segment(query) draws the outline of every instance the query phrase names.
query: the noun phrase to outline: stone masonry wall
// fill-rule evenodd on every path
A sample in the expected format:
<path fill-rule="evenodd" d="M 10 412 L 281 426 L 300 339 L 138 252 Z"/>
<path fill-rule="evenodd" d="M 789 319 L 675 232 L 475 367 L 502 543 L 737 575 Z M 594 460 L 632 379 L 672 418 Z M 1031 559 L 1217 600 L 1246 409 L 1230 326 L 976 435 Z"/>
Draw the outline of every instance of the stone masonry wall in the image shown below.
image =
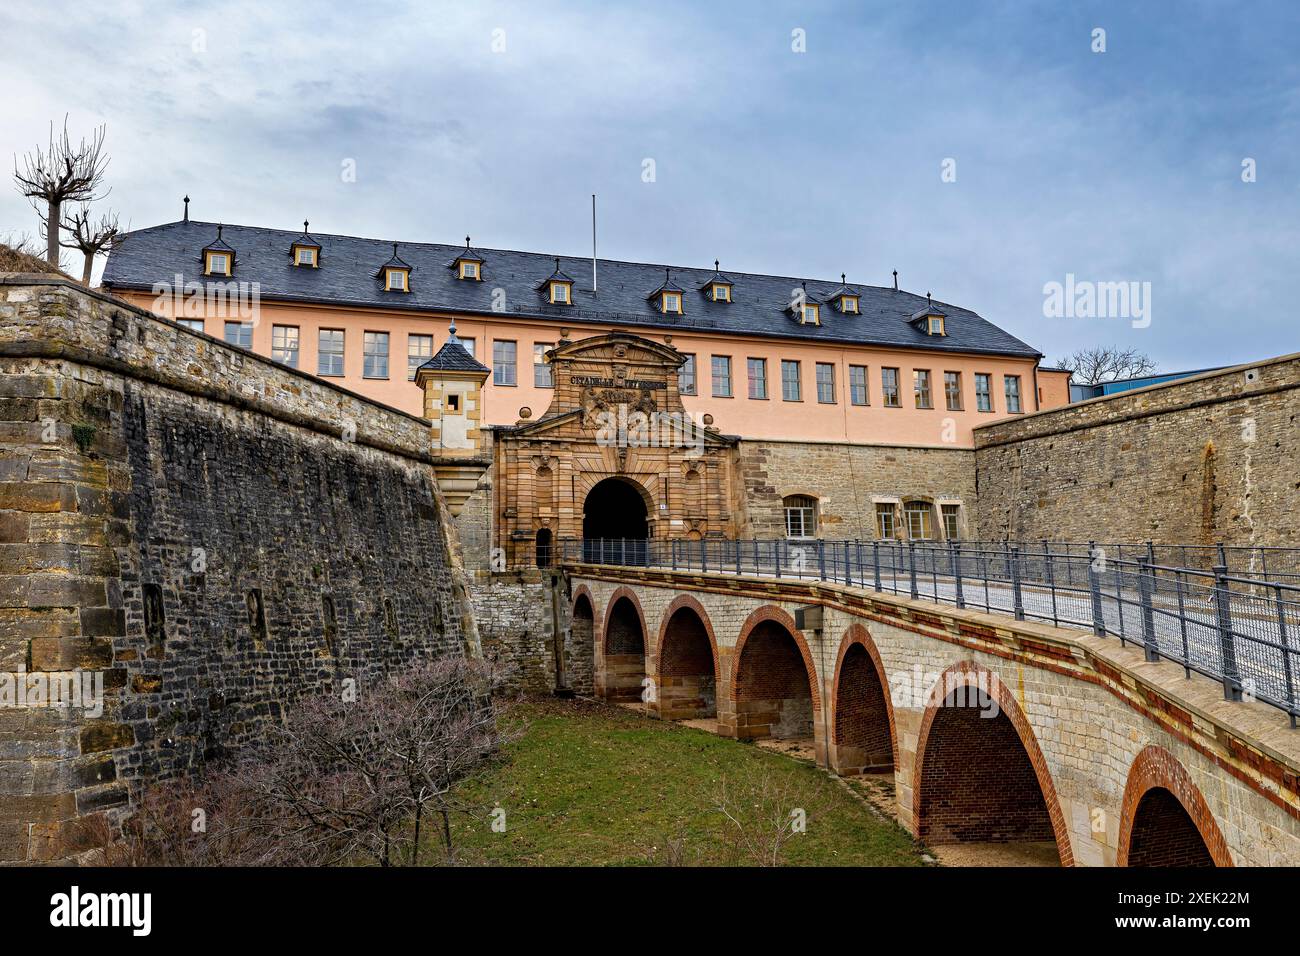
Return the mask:
<path fill-rule="evenodd" d="M 975 430 L 979 504 L 979 535 L 983 538 L 1095 540 L 1277 546 L 1300 547 L 1300 512 L 1295 506 L 1300 487 L 1300 356 L 1291 355 L 984 426 Z"/>
<path fill-rule="evenodd" d="M 782 498 L 792 495 L 808 495 L 818 499 L 818 537 L 839 540 L 876 538 L 875 506 L 879 499 L 895 502 L 910 499 L 961 502 L 963 523 L 969 530 L 975 528 L 974 452 L 968 449 L 925 448 L 743 440 L 738 450 L 736 505 L 741 537 L 785 537 Z M 940 533 L 937 507 L 935 511 L 935 534 Z"/>
<path fill-rule="evenodd" d="M 475 648 L 476 636 L 429 458 L 425 423 L 60 280 L 0 276 L 0 660 L 11 681 L 20 670 L 63 676 L 83 669 L 103 676 L 105 699 L 101 717 L 73 708 L 0 708 L 0 862 L 60 859 L 77 850 L 77 818 L 104 811 L 117 816 L 148 780 L 177 776 L 253 740 L 301 695 L 329 689 L 344 677 L 366 680 L 420 658 Z"/>

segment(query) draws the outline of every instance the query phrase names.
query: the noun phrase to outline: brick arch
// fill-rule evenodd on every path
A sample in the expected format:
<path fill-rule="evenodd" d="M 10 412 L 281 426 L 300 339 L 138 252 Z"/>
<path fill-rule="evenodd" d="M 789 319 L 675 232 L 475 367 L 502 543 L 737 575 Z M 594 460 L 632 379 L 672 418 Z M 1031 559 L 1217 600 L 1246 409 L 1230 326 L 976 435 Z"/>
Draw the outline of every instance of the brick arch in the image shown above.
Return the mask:
<path fill-rule="evenodd" d="M 1153 789 L 1160 788 L 1173 795 L 1196 827 L 1216 867 L 1234 867 L 1229 848 L 1204 798 L 1186 770 L 1174 755 L 1163 747 L 1153 744 L 1145 747 L 1136 757 L 1129 771 L 1122 803 L 1116 865 L 1123 867 L 1129 866 L 1133 828 L 1142 798 Z"/>
<path fill-rule="evenodd" d="M 697 614 L 704 628 L 709 641 L 712 655 L 715 679 L 721 681 L 721 672 L 718 647 L 714 630 L 709 616 L 700 602 L 691 595 L 684 594 L 678 596 L 665 610 L 661 618 L 661 625 L 655 647 L 656 670 L 661 659 L 669 623 L 678 610 L 688 607 Z"/>
<path fill-rule="evenodd" d="M 649 634 L 643 609 L 635 592 L 626 586 L 621 586 L 613 592 L 608 600 L 602 620 L 601 631 L 599 636 L 600 646 L 604 649 L 608 628 L 612 615 L 613 608 L 621 597 L 627 597 L 636 611 L 642 632 L 644 643 Z"/>
<path fill-rule="evenodd" d="M 793 638 L 798 648 L 809 679 L 813 711 L 815 716 L 821 713 L 821 698 L 816 667 L 805 639 L 790 615 L 782 609 L 773 605 L 765 605 L 752 612 L 742 626 L 732 656 L 729 698 L 734 703 L 737 699 L 739 669 L 745 645 L 753 631 L 761 624 L 768 621 L 776 622 L 785 628 Z"/>
<path fill-rule="evenodd" d="M 1044 757 L 1031 728 L 1016 700 L 997 674 L 971 660 L 967 660 L 949 666 L 939 677 L 939 688 L 945 688 L 950 675 L 961 678 L 953 686 L 970 686 L 981 675 L 987 676 L 990 694 L 997 702 L 1002 714 L 1007 716 L 1029 760 L 1047 811 L 1062 866 L 1074 866 L 1074 860 L 1067 827 L 1058 796 Z M 917 838 L 921 836 L 922 806 L 922 776 L 932 725 L 946 698 L 946 696 L 927 706 L 920 728 L 914 761 L 912 785 L 912 829 Z"/>
<path fill-rule="evenodd" d="M 837 722 L 841 673 L 843 662 L 851 647 L 857 645 L 862 646 L 872 661 L 880 682 L 888 724 L 891 752 L 894 766 L 897 770 L 899 757 L 895 717 L 887 675 L 882 658 L 867 629 L 856 621 L 846 629 L 838 652 L 833 676 L 829 723 L 833 745 L 839 745 Z"/>
<path fill-rule="evenodd" d="M 579 598 L 586 596 L 592 611 L 593 627 L 597 620 L 601 619 L 598 603 L 594 595 L 585 583 L 578 586 L 572 597 L 570 611 L 570 618 L 572 619 L 573 613 L 576 609 Z"/>

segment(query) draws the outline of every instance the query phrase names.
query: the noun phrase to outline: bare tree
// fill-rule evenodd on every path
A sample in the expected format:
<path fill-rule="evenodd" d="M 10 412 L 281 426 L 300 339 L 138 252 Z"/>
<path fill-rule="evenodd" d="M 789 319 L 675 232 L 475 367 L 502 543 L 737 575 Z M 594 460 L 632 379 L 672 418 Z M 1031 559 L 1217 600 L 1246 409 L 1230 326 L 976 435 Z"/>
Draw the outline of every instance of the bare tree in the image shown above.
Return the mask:
<path fill-rule="evenodd" d="M 14 176 L 19 190 L 43 216 L 47 261 L 56 267 L 59 263 L 59 232 L 62 221 L 62 208 L 65 203 L 95 201 L 108 193 L 100 193 L 109 159 L 103 151 L 106 127 L 102 125 L 96 128 L 89 141 L 83 138 L 77 146 L 72 145 L 67 129 L 66 115 L 62 135 L 56 136 L 52 121 L 48 147 L 37 147 L 23 156 L 21 168 L 16 156 Z"/>
<path fill-rule="evenodd" d="M 71 241 L 60 241 L 63 247 L 81 252 L 84 258 L 83 285 L 90 286 L 95 257 L 116 247 L 122 235 L 118 215 L 110 210 L 95 220 L 89 205 L 82 203 L 80 207 L 63 216 L 62 227 L 71 235 Z"/>
<path fill-rule="evenodd" d="M 1057 363 L 1060 367 L 1070 369 L 1073 373 L 1073 379 L 1077 384 L 1092 385 L 1145 375 L 1155 371 L 1157 363 L 1144 353 L 1132 348 L 1122 349 L 1117 346 L 1097 346 L 1077 350 Z"/>

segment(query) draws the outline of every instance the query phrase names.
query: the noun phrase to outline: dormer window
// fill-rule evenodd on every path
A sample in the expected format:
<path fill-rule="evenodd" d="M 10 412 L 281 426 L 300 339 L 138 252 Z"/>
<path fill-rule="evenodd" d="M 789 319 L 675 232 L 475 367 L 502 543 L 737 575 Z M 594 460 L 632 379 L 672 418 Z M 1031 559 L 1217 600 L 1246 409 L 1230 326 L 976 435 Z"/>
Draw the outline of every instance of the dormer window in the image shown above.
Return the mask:
<path fill-rule="evenodd" d="M 933 304 L 931 296 L 927 292 L 927 302 L 925 308 L 919 310 L 912 315 L 911 320 L 912 325 L 929 336 L 946 336 L 946 314 Z"/>
<path fill-rule="evenodd" d="M 205 255 L 205 275 L 231 276 L 231 256 L 225 252 L 207 251 Z"/>
<path fill-rule="evenodd" d="M 665 277 L 663 283 L 646 297 L 662 314 L 670 314 L 679 315 L 684 314 L 684 290 L 672 281 L 670 270 L 665 269 Z"/>
<path fill-rule="evenodd" d="M 204 274 L 210 276 L 232 276 L 235 258 L 235 250 L 222 239 L 223 226 L 218 224 L 216 240 L 203 248 L 201 252 L 201 258 Z"/>
<path fill-rule="evenodd" d="M 393 253 L 389 260 L 383 264 L 375 275 L 382 283 L 382 288 L 387 291 L 410 293 L 410 274 L 413 269 L 411 265 L 400 258 L 398 254 L 398 243 L 393 243 Z"/>
<path fill-rule="evenodd" d="M 482 270 L 483 260 L 470 246 L 470 237 L 467 235 L 465 249 L 449 265 L 457 271 L 457 278 L 461 280 L 482 281 Z"/>
<path fill-rule="evenodd" d="M 808 324 L 820 325 L 820 306 L 815 303 L 804 303 L 801 307 L 801 323 Z"/>
<path fill-rule="evenodd" d="M 841 286 L 833 291 L 826 294 L 826 300 L 832 303 L 834 308 L 842 314 L 860 314 L 860 297 L 857 291 L 847 286 L 845 274 L 841 273 Z"/>
<path fill-rule="evenodd" d="M 309 223 L 304 220 L 304 231 L 292 244 L 290 252 L 292 263 L 296 267 L 319 268 L 321 246 L 308 232 Z"/>
<path fill-rule="evenodd" d="M 859 297 L 855 295 L 844 295 L 840 297 L 840 312 L 847 314 L 857 314 L 860 312 L 859 301 Z"/>
<path fill-rule="evenodd" d="M 663 313 L 682 314 L 682 297 L 680 292 L 663 292 L 661 300 L 661 310 Z"/>
<path fill-rule="evenodd" d="M 555 271 L 537 286 L 537 291 L 544 293 L 550 304 L 563 305 L 567 306 L 572 305 L 572 293 L 573 279 L 561 271 L 558 256 L 555 260 Z"/>
<path fill-rule="evenodd" d="M 733 284 L 729 278 L 719 272 L 719 261 L 715 259 L 715 272 L 704 285 L 700 286 L 700 291 L 707 295 L 710 300 L 717 302 L 732 302 L 732 290 Z"/>

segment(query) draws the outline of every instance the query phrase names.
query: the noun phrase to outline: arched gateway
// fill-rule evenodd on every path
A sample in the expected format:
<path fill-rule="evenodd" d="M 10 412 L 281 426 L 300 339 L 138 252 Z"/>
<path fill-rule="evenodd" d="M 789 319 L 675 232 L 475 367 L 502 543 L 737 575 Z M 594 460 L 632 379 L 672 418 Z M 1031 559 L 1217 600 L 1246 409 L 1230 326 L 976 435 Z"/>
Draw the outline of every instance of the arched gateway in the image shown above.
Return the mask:
<path fill-rule="evenodd" d="M 679 371 L 687 358 L 670 344 L 619 332 L 594 335 L 571 342 L 565 337 L 547 355 L 555 388 L 550 406 L 537 418 L 494 430 L 494 497 L 500 503 L 495 522 L 495 539 L 510 567 L 530 567 L 553 554 L 543 544 L 549 538 L 557 548 L 576 538 L 640 541 L 736 534 L 729 491 L 733 486 L 735 440 L 689 416 L 681 401 Z M 631 555 L 644 553 L 646 545 L 633 545 Z"/>

